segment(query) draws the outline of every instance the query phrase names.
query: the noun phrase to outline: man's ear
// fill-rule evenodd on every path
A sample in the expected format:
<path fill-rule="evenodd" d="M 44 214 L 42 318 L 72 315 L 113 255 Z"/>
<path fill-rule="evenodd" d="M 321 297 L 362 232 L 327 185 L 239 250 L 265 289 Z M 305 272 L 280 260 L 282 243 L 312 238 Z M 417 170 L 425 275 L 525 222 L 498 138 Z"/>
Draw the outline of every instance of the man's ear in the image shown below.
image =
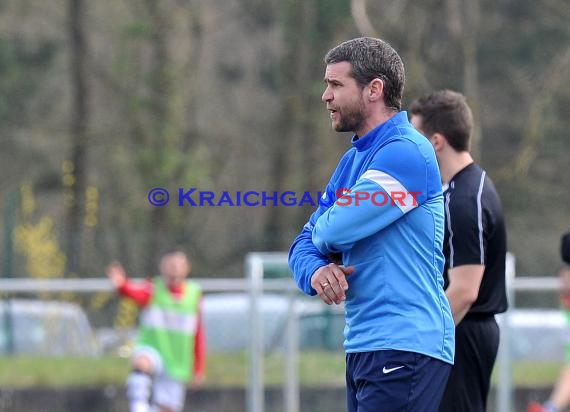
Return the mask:
<path fill-rule="evenodd" d="M 438 133 L 434 133 L 431 137 L 430 139 L 434 148 L 436 152 L 441 152 L 447 144 L 447 142 L 445 138 L 442 134 Z"/>
<path fill-rule="evenodd" d="M 370 83 L 368 87 L 369 87 L 369 92 L 368 97 L 369 101 L 376 101 L 383 98 L 384 87 L 384 83 L 381 79 L 377 78 L 374 78 Z"/>

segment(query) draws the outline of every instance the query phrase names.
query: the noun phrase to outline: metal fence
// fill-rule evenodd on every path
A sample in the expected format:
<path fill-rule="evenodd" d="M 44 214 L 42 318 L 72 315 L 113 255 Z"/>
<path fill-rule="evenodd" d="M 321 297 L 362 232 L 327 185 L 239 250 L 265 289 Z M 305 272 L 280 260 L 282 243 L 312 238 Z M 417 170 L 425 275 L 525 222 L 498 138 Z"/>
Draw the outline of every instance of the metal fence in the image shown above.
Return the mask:
<path fill-rule="evenodd" d="M 514 407 L 513 396 L 514 391 L 512 372 L 513 368 L 512 341 L 512 313 L 516 307 L 515 292 L 524 291 L 557 291 L 560 287 L 560 282 L 558 278 L 552 277 L 530 277 L 516 278 L 516 271 L 515 256 L 508 252 L 506 260 L 506 283 L 510 309 L 500 318 L 501 332 L 501 343 L 496 365 L 498 376 L 497 392 L 495 410 L 501 412 L 512 412 Z M 287 265 L 287 255 L 283 253 L 252 253 L 247 256 L 245 271 L 250 283 L 250 293 L 252 305 L 252 327 L 257 332 L 252 336 L 250 353 L 251 371 L 249 383 L 248 412 L 264 412 L 263 389 L 263 340 L 263 329 L 254 325 L 261 325 L 259 306 L 256 303 L 265 292 L 264 265 L 271 264 L 278 264 Z M 299 412 L 299 383 L 297 367 L 299 350 L 298 343 L 298 311 L 291 309 L 287 326 L 287 365 L 284 395 L 286 412 Z"/>
<path fill-rule="evenodd" d="M 249 302 L 248 310 L 249 325 L 241 331 L 248 342 L 249 363 L 247 397 L 247 412 L 263 412 L 265 403 L 264 362 L 267 347 L 265 337 L 268 322 L 264 314 L 263 298 L 269 293 L 277 293 L 288 301 L 285 321 L 279 335 L 283 337 L 280 347 L 283 354 L 283 411 L 288 412 L 299 412 L 300 387 L 298 365 L 300 349 L 299 344 L 300 340 L 299 321 L 306 307 L 301 304 L 301 295 L 290 278 L 274 279 L 267 279 L 264 275 L 268 265 L 287 267 L 287 256 L 283 253 L 252 253 L 247 256 L 245 264 L 245 277 L 240 279 L 195 279 L 201 286 L 205 294 L 236 292 L 248 296 Z M 106 279 L 59 279 L 41 280 L 17 279 L 0 279 L 0 291 L 3 296 L 11 296 L 35 294 L 40 295 L 73 293 L 84 294 L 112 293 L 111 283 Z M 513 389 L 512 376 L 513 358 L 511 348 L 511 318 L 508 311 L 501 319 L 501 345 L 496 367 L 499 375 L 495 411 L 508 412 L 513 411 Z M 515 291 L 553 291 L 559 288 L 559 279 L 550 277 L 532 277 L 516 278 L 515 273 L 514 257 L 510 254 L 507 261 L 507 284 L 511 310 L 516 307 Z M 317 299 L 313 299 L 316 305 L 322 305 L 324 310 L 332 310 Z M 335 307 L 335 315 L 342 316 L 343 307 Z"/>

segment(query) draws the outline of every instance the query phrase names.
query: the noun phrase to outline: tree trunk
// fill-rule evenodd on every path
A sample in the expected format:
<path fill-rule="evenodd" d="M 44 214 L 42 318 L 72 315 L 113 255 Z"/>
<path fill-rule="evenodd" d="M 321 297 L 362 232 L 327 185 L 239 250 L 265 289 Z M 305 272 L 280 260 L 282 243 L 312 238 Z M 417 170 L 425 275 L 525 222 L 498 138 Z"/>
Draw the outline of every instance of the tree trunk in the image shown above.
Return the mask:
<path fill-rule="evenodd" d="M 69 0 L 68 6 L 69 20 L 68 33 L 71 50 L 71 78 L 72 96 L 71 119 L 71 134 L 72 140 L 71 151 L 72 179 L 70 185 L 71 193 L 69 207 L 67 213 L 66 253 L 67 259 L 67 272 L 77 274 L 81 269 L 81 262 L 84 208 L 85 200 L 85 192 L 87 181 L 87 155 L 89 111 L 88 104 L 89 91 L 87 81 L 87 43 L 84 29 L 85 5 L 84 0 Z"/>
<path fill-rule="evenodd" d="M 281 112 L 278 130 L 283 134 L 272 142 L 273 152 L 270 173 L 271 190 L 280 194 L 287 190 L 297 189 L 296 197 L 298 202 L 304 191 L 311 187 L 314 177 L 317 137 L 311 135 L 311 100 L 305 86 L 311 84 L 312 46 L 308 40 L 310 31 L 314 29 L 314 23 L 318 10 L 314 0 L 308 0 L 296 4 L 288 17 L 299 25 L 292 27 L 284 27 L 287 54 L 283 57 L 281 80 L 284 106 Z M 264 229 L 265 249 L 270 250 L 281 250 L 287 248 L 291 240 L 287 234 L 292 231 L 289 226 L 294 216 L 303 208 L 270 207 Z M 300 182 L 292 187 L 294 181 Z"/>
<path fill-rule="evenodd" d="M 171 61 L 171 57 L 168 50 L 168 30 L 171 23 L 171 17 L 167 2 L 152 0 L 146 0 L 146 9 L 149 14 L 152 30 L 151 42 L 152 54 L 152 65 L 150 81 L 150 113 L 152 120 L 152 134 L 148 137 L 154 150 L 155 160 L 151 170 L 145 171 L 155 178 L 151 179 L 161 185 L 171 176 L 165 175 L 162 162 L 167 160 L 163 157 L 168 156 L 168 148 L 175 143 L 169 140 L 168 132 L 170 116 L 170 110 L 169 106 L 172 93 L 172 79 L 168 71 Z M 146 263 L 145 267 L 148 273 L 152 272 L 156 266 L 159 252 L 167 246 L 168 221 L 164 207 L 154 207 L 151 212 L 151 224 L 149 234 L 148 251 L 146 255 Z"/>
<path fill-rule="evenodd" d="M 458 43 L 463 57 L 463 92 L 466 96 L 474 115 L 474 126 L 470 152 L 479 163 L 482 161 L 481 142 L 481 117 L 478 74 L 478 61 L 477 57 L 478 45 L 478 35 L 480 16 L 479 0 L 471 0 L 467 2 L 461 2 L 458 0 L 446 0 L 449 30 Z"/>

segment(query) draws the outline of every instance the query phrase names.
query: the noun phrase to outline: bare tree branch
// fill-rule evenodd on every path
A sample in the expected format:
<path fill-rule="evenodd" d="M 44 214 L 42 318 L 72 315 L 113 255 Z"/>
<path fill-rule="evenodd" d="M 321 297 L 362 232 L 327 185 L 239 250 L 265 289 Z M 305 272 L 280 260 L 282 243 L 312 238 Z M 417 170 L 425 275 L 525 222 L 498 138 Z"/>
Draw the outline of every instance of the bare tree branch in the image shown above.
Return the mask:
<path fill-rule="evenodd" d="M 538 153 L 538 147 L 545 138 L 543 131 L 545 122 L 544 117 L 544 113 L 549 103 L 555 95 L 557 90 L 567 81 L 567 74 L 570 70 L 570 48 L 567 48 L 565 52 L 560 54 L 552 62 L 546 71 L 544 76 L 540 76 L 545 80 L 542 84 L 536 84 L 535 80 L 521 77 L 517 78 L 521 81 L 535 82 L 531 88 L 528 84 L 524 87 L 528 89 L 534 94 L 528 98 L 531 98 L 531 104 L 527 118 L 528 120 L 523 137 L 523 141 L 520 151 L 510 164 L 504 167 L 498 175 L 505 179 L 511 180 L 528 175 L 530 168 Z"/>
<path fill-rule="evenodd" d="M 461 36 L 462 20 L 458 0 L 446 0 L 445 4 L 446 8 L 447 20 L 448 27 L 451 33 L 455 38 L 459 38 Z"/>
<path fill-rule="evenodd" d="M 351 13 L 357 27 L 360 33 L 364 36 L 374 37 L 378 37 L 377 32 L 373 26 L 368 16 L 366 9 L 366 0 L 351 0 Z"/>

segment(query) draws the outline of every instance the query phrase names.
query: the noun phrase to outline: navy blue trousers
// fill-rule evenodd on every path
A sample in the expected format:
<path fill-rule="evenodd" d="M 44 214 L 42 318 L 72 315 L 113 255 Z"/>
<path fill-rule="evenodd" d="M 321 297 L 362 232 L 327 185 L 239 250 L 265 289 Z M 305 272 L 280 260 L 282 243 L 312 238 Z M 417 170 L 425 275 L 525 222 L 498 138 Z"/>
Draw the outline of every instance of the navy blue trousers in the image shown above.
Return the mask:
<path fill-rule="evenodd" d="M 347 412 L 437 412 L 451 369 L 452 365 L 431 357 L 417 353 L 411 352 L 391 350 L 372 351 L 374 352 L 348 353 L 346 357 Z"/>

